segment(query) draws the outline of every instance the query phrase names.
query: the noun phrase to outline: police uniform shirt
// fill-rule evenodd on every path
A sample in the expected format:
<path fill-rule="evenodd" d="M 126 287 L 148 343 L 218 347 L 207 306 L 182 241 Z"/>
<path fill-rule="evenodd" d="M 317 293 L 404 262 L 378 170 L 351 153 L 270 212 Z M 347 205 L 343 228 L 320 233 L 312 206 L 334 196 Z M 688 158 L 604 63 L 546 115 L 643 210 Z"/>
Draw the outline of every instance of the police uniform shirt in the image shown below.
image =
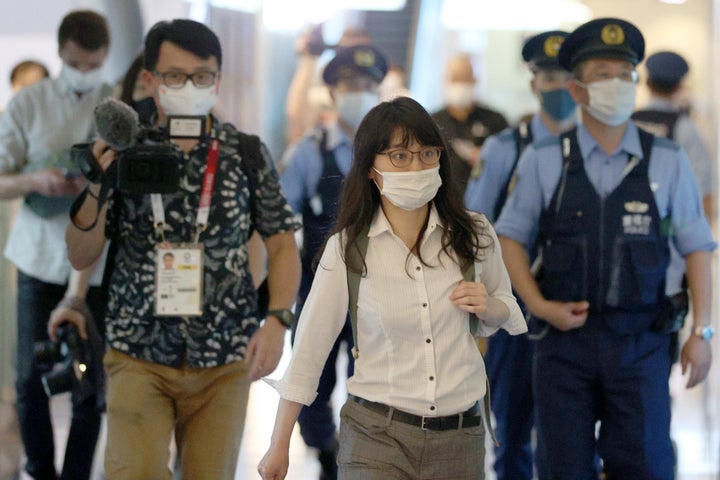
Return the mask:
<path fill-rule="evenodd" d="M 321 135 L 321 131 L 316 131 L 291 145 L 286 151 L 282 160 L 284 167 L 280 179 L 281 185 L 289 203 L 295 213 L 301 213 L 305 201 L 315 195 L 323 171 L 323 161 L 319 146 Z M 326 147 L 334 153 L 337 166 L 345 176 L 349 170 L 352 160 L 352 143 L 337 122 L 327 128 Z"/>
<path fill-rule="evenodd" d="M 648 176 L 661 219 L 671 215 L 674 243 L 680 253 L 684 256 L 696 251 L 712 251 L 716 246 L 708 223 L 704 215 L 695 179 L 685 153 L 669 140 L 656 139 L 652 149 Z M 563 162 L 560 141 L 551 141 L 529 145 L 521 158 L 518 170 L 518 181 L 496 225 L 497 233 L 525 245 L 534 243 L 541 214 L 549 205 L 560 179 Z M 642 154 L 637 127 L 629 121 L 624 137 L 615 153 L 607 155 L 583 125 L 578 126 L 577 137 L 587 175 L 595 190 L 602 198 L 607 197 L 620 183 L 630 155 L 642 158 Z"/>
<path fill-rule="evenodd" d="M 685 150 L 691 166 L 699 186 L 701 197 L 709 196 L 714 190 L 714 184 L 712 172 L 712 160 L 705 143 L 696 127 L 690 118 L 686 115 L 681 114 L 678 119 L 675 125 L 674 136 L 673 140 Z M 670 102 L 662 98 L 652 96 L 649 102 L 643 109 L 673 112 L 677 110 Z"/>
<path fill-rule="evenodd" d="M 482 170 L 478 178 L 471 179 L 465 193 L 465 204 L 468 209 L 485 214 L 491 222 L 498 220 L 493 217 L 502 188 L 510 179 L 517 154 L 517 147 L 513 133 L 513 128 L 509 128 L 488 138 L 485 143 L 481 154 Z M 532 118 L 529 125 L 533 136 L 533 142 L 540 142 L 553 137 L 552 133 L 546 127 L 539 114 L 535 114 Z"/>

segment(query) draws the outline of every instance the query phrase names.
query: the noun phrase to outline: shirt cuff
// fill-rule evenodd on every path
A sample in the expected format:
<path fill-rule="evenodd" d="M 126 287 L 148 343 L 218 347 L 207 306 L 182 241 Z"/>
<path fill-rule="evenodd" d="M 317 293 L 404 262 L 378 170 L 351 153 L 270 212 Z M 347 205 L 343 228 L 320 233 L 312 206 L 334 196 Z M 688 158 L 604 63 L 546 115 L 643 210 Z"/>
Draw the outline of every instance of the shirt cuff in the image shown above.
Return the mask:
<path fill-rule="evenodd" d="M 267 378 L 262 378 L 262 380 L 273 388 L 279 393 L 280 397 L 286 400 L 302 404 L 308 406 L 313 403 L 313 402 L 317 396 L 317 392 L 310 392 L 306 389 L 298 386 L 291 386 L 282 380 L 278 380 Z"/>
<path fill-rule="evenodd" d="M 705 218 L 698 218 L 698 219 L 686 225 L 680 230 L 675 233 L 675 245 L 682 256 L 685 256 L 696 251 L 707 251 L 711 252 L 716 249 L 717 243 L 713 240 L 710 228 Z"/>

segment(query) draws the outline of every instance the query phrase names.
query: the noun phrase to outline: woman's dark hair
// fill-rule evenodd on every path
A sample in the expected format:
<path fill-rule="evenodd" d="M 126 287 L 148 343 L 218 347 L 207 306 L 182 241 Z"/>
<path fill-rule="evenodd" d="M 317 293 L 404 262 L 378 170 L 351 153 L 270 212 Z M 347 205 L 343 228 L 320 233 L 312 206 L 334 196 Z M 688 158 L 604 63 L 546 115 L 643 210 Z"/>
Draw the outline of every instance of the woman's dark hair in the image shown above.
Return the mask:
<path fill-rule="evenodd" d="M 205 60 L 214 55 L 220 69 L 222 62 L 222 54 L 219 39 L 208 27 L 201 23 L 185 19 L 176 19 L 171 21 L 162 21 L 155 24 L 146 35 L 145 42 L 144 65 L 147 70 L 154 71 L 157 64 L 161 44 L 166 40 L 182 48 Z"/>
<path fill-rule="evenodd" d="M 119 100 L 129 105 L 133 105 L 133 94 L 138 77 L 143 67 L 143 55 L 141 54 L 135 58 L 135 59 L 128 68 L 121 82 L 120 88 L 121 87 Z"/>
<path fill-rule="evenodd" d="M 101 48 L 109 46 L 110 38 L 109 30 L 105 19 L 102 15 L 90 10 L 79 10 L 70 13 L 64 17 L 58 31 L 58 47 L 62 49 L 67 41 L 72 40 L 85 50 L 95 51 Z"/>
<path fill-rule="evenodd" d="M 446 225 L 442 238 L 442 249 L 451 258 L 456 258 L 462 270 L 468 268 L 491 243 L 488 234 L 484 232 L 486 225 L 478 225 L 465 209 L 461 195 L 453 179 L 446 146 L 439 128 L 427 111 L 416 101 L 407 97 L 398 97 L 390 101 L 381 103 L 372 109 L 361 122 L 355 137 L 352 165 L 345 179 L 339 205 L 338 218 L 333 233 L 341 232 L 341 243 L 345 244 L 344 259 L 350 270 L 364 271 L 365 265 L 349 265 L 351 248 L 357 248 L 354 242 L 364 228 L 370 224 L 376 211 L 380 206 L 380 193 L 373 180 L 368 177 L 377 154 L 390 146 L 396 132 L 401 132 L 403 145 L 407 146 L 414 140 L 423 145 L 443 147 L 439 169 L 442 183 L 433 201 L 441 219 Z M 419 249 L 415 248 L 415 252 L 424 264 Z M 416 241 L 417 246 L 424 232 L 423 228 Z"/>

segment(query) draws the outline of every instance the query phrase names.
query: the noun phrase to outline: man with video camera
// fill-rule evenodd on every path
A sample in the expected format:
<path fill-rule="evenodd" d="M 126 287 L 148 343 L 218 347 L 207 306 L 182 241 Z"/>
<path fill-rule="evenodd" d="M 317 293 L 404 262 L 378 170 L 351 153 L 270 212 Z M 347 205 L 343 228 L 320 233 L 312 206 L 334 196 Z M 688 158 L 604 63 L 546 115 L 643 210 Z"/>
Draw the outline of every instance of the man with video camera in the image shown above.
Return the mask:
<path fill-rule="evenodd" d="M 179 181 L 172 193 L 164 181 L 154 190 L 143 169 L 134 167 L 137 158 L 130 147 L 122 153 L 108 147 L 110 136 L 122 137 L 110 126 L 105 137 L 92 146 L 93 157 L 105 173 L 76 201 L 66 235 L 70 260 L 76 268 L 85 268 L 97 259 L 107 238 L 114 243 L 115 254 L 107 266 L 109 295 L 106 318 L 109 351 L 106 355 L 108 434 L 105 464 L 107 479 L 170 479 L 168 447 L 173 430 L 178 447 L 179 463 L 184 478 L 221 479 L 234 478 L 250 383 L 272 372 L 280 361 L 286 329 L 292 322 L 291 308 L 299 285 L 300 263 L 293 231 L 299 227 L 281 191 L 278 177 L 266 148 L 254 137 L 238 132 L 231 124 L 221 123 L 210 113 L 220 85 L 222 58 L 219 40 L 209 28 L 192 20 L 176 20 L 155 24 L 145 38 L 144 77 L 158 107 L 155 126 L 169 138 L 153 142 L 175 148 Z M 254 228 L 262 236 L 269 255 L 269 312 L 259 319 L 257 298 L 249 268 L 247 242 Z M 124 180 L 108 177 L 112 164 L 130 162 L 116 170 L 135 172 Z M 165 270 L 162 258 L 172 252 L 175 268 Z M 112 119 L 98 116 L 98 130 Z M 119 107 L 111 117 L 127 117 Z"/>
<path fill-rule="evenodd" d="M 54 437 L 48 399 L 41 380 L 46 371 L 34 355 L 36 342 L 48 341 L 46 325 L 53 309 L 62 301 L 56 312 L 60 317 L 73 310 L 70 305 L 87 310 L 85 298 L 98 321 L 102 319 L 103 299 L 99 288 L 102 272 L 98 270 L 90 281 L 91 289 L 83 280 L 67 285 L 71 269 L 65 252 L 64 233 L 68 220 L 67 214 L 73 199 L 86 183 L 70 160 L 69 149 L 73 143 L 88 140 L 94 136 L 93 111 L 98 102 L 112 92 L 112 87 L 102 82 L 102 67 L 108 53 L 109 33 L 105 19 L 94 11 L 74 11 L 64 17 L 58 31 L 58 53 L 64 64 L 58 77 L 44 80 L 23 89 L 10 102 L 0 119 L 0 199 L 23 198 L 4 251 L 5 255 L 18 269 L 18 291 L 17 406 L 21 434 L 27 458 L 25 469 L 34 479 L 56 480 Z M 72 419 L 60 479 L 82 480 L 90 477 L 94 452 L 100 429 L 101 416 L 95 394 L 73 403 Z"/>

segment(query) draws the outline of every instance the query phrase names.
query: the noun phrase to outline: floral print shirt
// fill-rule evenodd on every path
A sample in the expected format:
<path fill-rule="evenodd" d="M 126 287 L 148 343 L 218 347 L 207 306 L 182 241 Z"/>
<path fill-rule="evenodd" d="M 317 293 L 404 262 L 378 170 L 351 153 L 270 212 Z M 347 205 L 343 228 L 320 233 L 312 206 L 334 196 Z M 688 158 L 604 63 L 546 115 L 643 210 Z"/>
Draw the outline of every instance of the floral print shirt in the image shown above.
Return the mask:
<path fill-rule="evenodd" d="M 265 238 L 283 232 L 297 230 L 299 226 L 281 190 L 278 176 L 266 147 L 262 144 L 263 167 L 254 169 L 243 167 L 240 133 L 230 124 L 215 124 L 211 134 L 221 140 L 221 144 L 207 229 L 200 234 L 199 241 L 204 246 L 203 285 L 203 316 L 189 317 L 154 316 L 156 249 L 161 241 L 154 228 L 150 195 L 129 194 L 116 191 L 109 200 L 105 235 L 115 243 L 115 253 L 109 261 L 108 300 L 106 315 L 107 340 L 110 347 L 138 359 L 178 368 L 185 360 L 192 368 L 209 368 L 244 359 L 250 338 L 258 328 L 257 298 L 248 264 L 248 240 L 253 227 Z M 173 244 L 194 242 L 196 230 L 196 219 L 210 140 L 205 137 L 187 154 L 183 154 L 180 167 L 180 187 L 176 193 L 161 195 L 166 218 L 165 239 Z M 255 175 L 254 201 L 250 202 L 250 184 L 247 175 Z"/>

